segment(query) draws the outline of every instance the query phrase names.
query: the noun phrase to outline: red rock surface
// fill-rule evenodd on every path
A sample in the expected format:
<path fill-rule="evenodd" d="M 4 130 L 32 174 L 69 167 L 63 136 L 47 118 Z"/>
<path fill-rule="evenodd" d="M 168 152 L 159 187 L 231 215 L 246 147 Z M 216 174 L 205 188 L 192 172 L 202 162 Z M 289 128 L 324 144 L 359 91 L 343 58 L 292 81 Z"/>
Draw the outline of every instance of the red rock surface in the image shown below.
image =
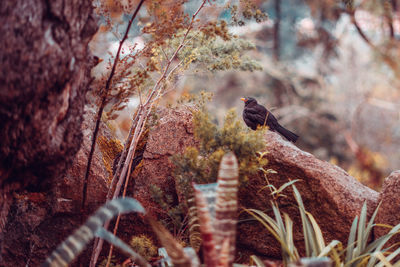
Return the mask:
<path fill-rule="evenodd" d="M 282 139 L 277 133 L 269 132 L 265 136 L 269 163 L 266 167 L 278 173 L 268 175 L 269 182 L 277 188 L 292 179 L 301 179 L 296 185 L 302 196 L 306 209 L 313 214 L 320 226 L 327 242 L 337 238 L 345 244 L 353 218 L 359 214 L 363 203 L 367 200 L 369 216 L 373 211 L 379 200 L 380 194 L 362 185 L 340 168 L 318 159 Z M 87 114 L 83 128 L 84 136 L 84 145 L 76 157 L 74 165 L 67 174 L 58 179 L 51 190 L 44 194 L 27 194 L 20 197 L 13 205 L 6 229 L 2 254 L 3 260 L 12 263 L 4 266 L 24 266 L 28 260 L 31 266 L 37 266 L 44 257 L 82 222 L 79 208 L 81 193 L 81 186 L 92 124 L 93 110 Z M 173 196 L 175 203 L 179 200 L 172 173 L 174 167 L 169 158 L 174 154 L 183 152 L 186 147 L 195 145 L 191 121 L 192 115 L 188 109 L 165 109 L 158 112 L 159 122 L 150 129 L 146 148 L 143 155 L 143 159 L 133 177 L 133 196 L 139 200 L 152 215 L 166 219 L 166 212 L 154 202 L 150 190 L 150 185 L 157 185 L 164 193 Z M 251 219 L 246 213 L 241 212 L 238 231 L 237 250 L 237 262 L 248 262 L 248 256 L 253 254 L 267 258 L 280 258 L 280 247 L 261 224 Z M 242 208 L 255 208 L 266 212 L 271 215 L 270 194 L 268 188 L 261 189 L 266 185 L 265 178 L 260 175 L 254 175 L 245 186 L 240 189 L 239 200 Z M 397 207 L 399 202 L 399 173 L 395 172 L 386 180 L 381 197 L 383 201 L 378 218 L 380 223 L 395 224 L 399 222 Z M 102 203 L 106 192 L 106 186 L 109 173 L 103 166 L 104 155 L 97 149 L 90 179 L 88 202 L 91 210 Z M 141 217 L 130 214 L 121 220 L 118 236 L 126 241 L 139 233 L 151 234 L 149 225 Z M 282 212 L 287 212 L 294 222 L 294 228 L 296 244 L 301 251 L 303 245 L 300 217 L 290 188 L 283 192 L 289 197 L 277 199 Z M 86 262 L 91 252 L 90 248 L 83 253 L 81 262 Z M 103 128 L 101 135 L 112 138 Z"/>
<path fill-rule="evenodd" d="M 378 203 L 379 193 L 364 186 L 340 168 L 329 163 L 319 160 L 312 155 L 299 149 L 291 143 L 284 141 L 277 133 L 269 132 L 265 134 L 269 163 L 267 167 L 278 172 L 268 176 L 269 181 L 277 188 L 292 179 L 301 179 L 296 185 L 302 195 L 306 209 L 313 214 L 320 225 L 327 242 L 336 239 L 346 243 L 352 220 L 359 214 L 365 200 L 368 205 L 368 214 L 370 215 Z M 150 183 L 156 185 L 167 194 L 176 196 L 174 181 L 172 177 L 173 166 L 169 160 L 169 156 L 183 151 L 186 146 L 195 144 L 191 127 L 191 114 L 186 110 L 164 110 L 160 115 L 160 123 L 150 131 L 149 139 L 144 154 L 142 169 L 135 179 L 134 196 L 155 216 L 165 218 L 165 212 L 153 202 L 149 187 Z M 239 223 L 237 247 L 239 252 L 238 256 L 242 255 L 244 260 L 247 256 L 254 254 L 271 258 L 280 258 L 280 247 L 273 238 L 259 222 L 245 220 Z M 271 215 L 270 194 L 268 189 L 261 190 L 266 184 L 265 178 L 260 175 L 252 176 L 247 185 L 241 188 L 239 197 L 241 208 L 254 208 L 265 211 Z M 278 202 L 282 211 L 288 213 L 294 221 L 296 244 L 301 252 L 303 245 L 300 218 L 295 200 L 292 196 L 292 190 L 288 189 L 284 192 L 289 198 L 280 198 Z M 249 216 L 242 213 L 242 219 L 249 219 Z"/>
<path fill-rule="evenodd" d="M 340 168 L 327 162 L 319 160 L 312 155 L 301 150 L 291 143 L 284 140 L 276 133 L 268 131 L 265 135 L 267 145 L 266 149 L 268 153 L 266 157 L 270 160 L 266 168 L 276 170 L 277 174 L 268 174 L 268 179 L 271 184 L 278 188 L 290 180 L 299 179 L 295 184 L 301 194 L 306 210 L 313 214 L 318 223 L 327 242 L 336 239 L 346 243 L 353 218 L 360 213 L 362 205 L 366 200 L 368 207 L 368 214 L 371 215 L 378 203 L 379 193 L 363 185 Z M 267 230 L 257 222 L 246 222 L 239 225 L 238 233 L 239 233 L 238 245 L 251 254 L 263 255 L 269 257 L 276 258 L 280 257 L 280 247 L 274 240 Z M 265 178 L 260 175 L 251 177 L 247 186 L 240 190 L 240 202 L 243 208 L 253 208 L 265 211 L 272 217 L 270 192 L 268 188 L 259 191 L 266 183 Z M 300 216 L 291 188 L 287 188 L 284 193 L 288 198 L 279 198 L 278 202 L 282 212 L 288 213 L 294 223 L 295 243 L 301 252 L 304 248 Z"/>
<path fill-rule="evenodd" d="M 376 223 L 386 224 L 394 226 L 400 223 L 400 171 L 393 171 L 389 177 L 385 178 L 380 196 L 381 205 L 376 218 Z M 377 227 L 375 233 L 377 238 L 387 233 L 388 229 Z M 400 235 L 398 235 L 393 237 L 387 244 L 393 244 L 400 241 Z"/>
<path fill-rule="evenodd" d="M 149 185 L 154 185 L 160 188 L 167 194 L 174 197 L 175 201 L 179 201 L 175 188 L 175 181 L 172 175 L 173 165 L 169 158 L 176 153 L 182 153 L 186 147 L 195 145 L 193 134 L 193 129 L 191 121 L 192 115 L 188 109 L 163 109 L 159 114 L 159 123 L 151 129 L 149 135 L 145 151 L 143 155 L 142 166 L 138 176 L 135 178 L 134 193 L 133 197 L 140 201 L 149 213 L 156 217 L 165 218 L 165 210 L 163 210 L 154 203 Z"/>
<path fill-rule="evenodd" d="M 40 193 L 22 193 L 18 195 L 11 207 L 4 234 L 0 239 L 0 243 L 2 250 L 0 256 L 0 266 L 25 266 L 28 262 L 30 266 L 38 266 L 50 254 L 52 250 L 84 222 L 88 215 L 105 202 L 105 197 L 107 193 L 107 181 L 110 173 L 104 168 L 103 160 L 104 156 L 97 144 L 89 178 L 87 208 L 82 214 L 81 210 L 82 186 L 87 162 L 87 158 L 90 148 L 92 131 L 94 127 L 94 110 L 87 109 L 82 126 L 82 130 L 84 138 L 82 146 L 76 155 L 72 166 L 63 176 L 55 178 L 50 190 Z M 110 139 L 111 135 L 106 127 L 101 127 L 100 135 Z M 88 261 L 84 254 L 83 262 Z"/>

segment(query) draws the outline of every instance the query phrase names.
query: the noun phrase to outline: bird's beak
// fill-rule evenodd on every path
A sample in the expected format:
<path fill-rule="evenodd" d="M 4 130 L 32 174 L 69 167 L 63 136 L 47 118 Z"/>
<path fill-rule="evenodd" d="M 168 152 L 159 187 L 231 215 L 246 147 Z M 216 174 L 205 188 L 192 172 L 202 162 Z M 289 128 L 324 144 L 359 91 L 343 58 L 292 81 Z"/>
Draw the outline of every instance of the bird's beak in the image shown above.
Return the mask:
<path fill-rule="evenodd" d="M 241 98 L 242 101 L 246 102 L 248 100 L 245 98 Z"/>

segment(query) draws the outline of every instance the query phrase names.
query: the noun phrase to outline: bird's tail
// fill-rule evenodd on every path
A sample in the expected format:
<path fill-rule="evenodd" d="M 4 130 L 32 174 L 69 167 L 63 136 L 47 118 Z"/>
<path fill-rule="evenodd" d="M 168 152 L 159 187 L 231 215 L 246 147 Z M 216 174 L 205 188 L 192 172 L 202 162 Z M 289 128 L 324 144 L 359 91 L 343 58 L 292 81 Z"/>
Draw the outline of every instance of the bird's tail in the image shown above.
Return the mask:
<path fill-rule="evenodd" d="M 297 140 L 299 136 L 283 127 L 284 126 L 278 125 L 276 128 L 277 131 L 282 135 L 289 141 L 295 143 Z"/>

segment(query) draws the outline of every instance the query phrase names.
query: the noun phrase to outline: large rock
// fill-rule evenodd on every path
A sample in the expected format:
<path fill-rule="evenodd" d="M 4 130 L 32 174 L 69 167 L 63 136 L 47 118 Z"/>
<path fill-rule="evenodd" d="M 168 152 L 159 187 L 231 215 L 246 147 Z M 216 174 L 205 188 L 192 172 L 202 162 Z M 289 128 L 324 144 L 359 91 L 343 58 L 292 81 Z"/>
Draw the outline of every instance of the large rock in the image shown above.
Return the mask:
<path fill-rule="evenodd" d="M 154 202 L 153 191 L 151 187 L 158 187 L 167 195 L 173 198 L 176 205 L 178 201 L 178 196 L 175 190 L 175 180 L 172 174 L 174 166 L 169 158 L 175 154 L 184 152 L 186 147 L 195 145 L 192 123 L 192 115 L 189 109 L 162 109 L 158 115 L 159 119 L 158 124 L 151 129 L 149 135 L 144 153 L 140 171 L 135 179 L 134 192 L 133 197 L 140 201 L 149 213 L 159 218 L 166 218 L 166 210 L 162 209 Z"/>
<path fill-rule="evenodd" d="M 302 196 L 306 209 L 313 214 L 320 226 L 327 242 L 336 239 L 346 243 L 351 224 L 354 217 L 360 213 L 362 205 L 366 201 L 368 205 L 368 212 L 370 216 L 377 205 L 379 197 L 378 193 L 364 186 L 338 167 L 323 161 L 319 160 L 312 155 L 299 149 L 294 145 L 282 139 L 277 133 L 267 132 L 265 136 L 267 147 L 269 163 L 267 167 L 276 171 L 278 173 L 268 175 L 269 182 L 277 188 L 290 180 L 297 179 L 301 180 L 296 184 Z M 174 196 L 177 202 L 178 199 L 172 174 L 173 166 L 169 159 L 171 155 L 182 152 L 186 146 L 195 145 L 191 123 L 191 113 L 186 110 L 167 110 L 160 114 L 160 123 L 150 131 L 149 137 L 142 164 L 142 168 L 135 179 L 134 196 L 154 215 L 165 219 L 165 211 L 154 202 L 150 190 L 150 185 L 156 185 L 167 194 Z M 271 258 L 280 258 L 280 247 L 271 235 L 259 222 L 246 220 L 239 224 L 237 245 L 239 253 L 244 256 L 241 260 L 246 261 L 248 256 L 254 254 Z M 261 174 L 252 176 L 248 183 L 240 189 L 240 204 L 242 208 L 253 208 L 265 211 L 271 215 L 270 193 L 267 188 L 260 190 L 267 184 L 265 179 Z M 278 199 L 279 205 L 282 211 L 287 213 L 294 221 L 296 245 L 302 250 L 303 244 L 301 230 L 301 222 L 296 203 L 292 195 L 292 191 L 289 187 L 283 193 L 289 197 Z M 242 213 L 242 219 L 249 219 L 249 216 Z"/>
<path fill-rule="evenodd" d="M 84 139 L 81 148 L 76 155 L 73 164 L 64 175 L 55 178 L 49 190 L 40 193 L 22 192 L 17 195 L 11 207 L 4 233 L 0 238 L 0 245 L 1 251 L 0 258 L 1 266 L 37 266 L 68 236 L 85 221 L 89 214 L 104 203 L 108 188 L 111 169 L 107 169 L 103 166 L 112 166 L 112 159 L 121 147 L 115 144 L 107 127 L 101 127 L 89 178 L 88 191 L 86 209 L 82 212 L 81 207 L 83 180 L 85 173 L 88 155 L 90 149 L 92 133 L 95 122 L 95 113 L 92 109 L 88 108 L 84 117 L 82 129 Z M 89 253 L 82 255 L 81 262 L 88 263 Z"/>
<path fill-rule="evenodd" d="M 385 224 L 389 225 L 394 226 L 400 223 L 400 171 L 393 171 L 384 181 L 380 197 L 381 205 L 376 218 L 376 223 Z M 387 228 L 377 227 L 375 233 L 377 238 L 385 234 L 389 231 Z M 390 240 L 388 244 L 392 244 L 400 242 L 400 235 L 398 234 Z"/>
<path fill-rule="evenodd" d="M 266 136 L 269 165 L 265 168 L 274 169 L 277 173 L 268 175 L 268 181 L 276 187 L 294 179 L 299 179 L 296 185 L 302 195 L 306 210 L 313 214 L 320 226 L 327 241 L 338 239 L 345 244 L 352 221 L 359 213 L 365 200 L 368 205 L 368 215 L 372 214 L 380 198 L 378 193 L 362 185 L 340 168 L 318 159 L 284 140 L 277 133 L 267 132 Z M 32 266 L 37 265 L 58 244 L 79 225 L 88 214 L 80 214 L 81 188 L 93 124 L 93 111 L 89 110 L 83 127 L 84 144 L 69 172 L 55 181 L 50 192 L 43 194 L 21 194 L 14 203 L 5 234 L 2 256 L 7 266 L 23 266 L 29 261 Z M 174 167 L 170 160 L 171 155 L 183 152 L 186 147 L 196 145 L 193 134 L 192 115 L 189 109 L 165 109 L 158 112 L 159 123 L 150 128 L 142 160 L 135 170 L 132 178 L 133 194 L 145 207 L 148 212 L 160 219 L 168 219 L 168 213 L 154 201 L 151 187 L 155 185 L 162 190 L 163 194 L 171 196 L 176 205 L 179 201 L 172 172 Z M 280 247 L 261 224 L 251 219 L 246 213 L 241 213 L 241 220 L 239 224 L 237 245 L 239 262 L 248 262 L 248 256 L 253 254 L 270 258 L 280 258 Z M 94 163 L 89 182 L 88 206 L 92 210 L 103 202 L 110 174 L 110 161 L 116 151 L 108 149 L 96 149 Z M 241 208 L 253 208 L 265 211 L 271 215 L 270 194 L 264 177 L 260 174 L 252 176 L 246 185 L 241 187 L 239 196 Z M 151 231 L 147 223 L 139 216 L 131 214 L 123 216 L 120 226 L 118 236 L 128 242 L 132 236 L 142 232 L 151 236 Z M 296 204 L 292 196 L 292 190 L 288 188 L 283 192 L 288 198 L 279 198 L 278 202 L 282 211 L 288 213 L 294 222 L 295 242 L 301 251 L 303 244 L 300 218 Z M 391 191 L 395 200 L 397 177 L 390 179 L 392 186 L 385 187 L 383 197 Z M 87 263 L 91 249 L 82 254 L 81 263 Z M 111 136 L 103 126 L 100 135 L 111 141 Z M 389 221 L 390 214 L 386 213 L 381 222 Z M 381 211 L 388 211 L 393 209 L 381 207 Z M 98 144 L 98 148 L 107 147 Z M 390 200 L 387 205 L 394 202 Z"/>
<path fill-rule="evenodd" d="M 268 181 L 277 188 L 291 180 L 300 179 L 295 184 L 301 194 L 306 210 L 314 216 L 318 223 L 327 242 L 336 239 L 346 244 L 351 224 L 355 216 L 360 214 L 363 203 L 366 202 L 368 207 L 368 215 L 370 216 L 376 207 L 379 199 L 379 193 L 363 185 L 340 168 L 327 162 L 319 160 L 312 155 L 301 150 L 291 143 L 284 140 L 276 133 L 268 131 L 265 135 L 267 156 L 269 162 L 267 168 L 278 172 L 268 174 Z M 280 246 L 259 222 L 247 222 L 239 224 L 239 234 L 238 245 L 251 254 L 275 258 L 280 258 Z M 271 211 L 271 196 L 268 188 L 259 190 L 266 185 L 266 179 L 261 175 L 254 175 L 250 180 L 247 186 L 240 189 L 240 203 L 243 208 L 253 208 L 266 211 L 270 216 L 274 217 Z M 296 202 L 293 197 L 293 192 L 290 187 L 283 192 L 287 197 L 278 198 L 278 203 L 281 211 L 287 213 L 294 222 L 295 243 L 300 252 L 304 251 L 304 246 L 301 221 Z"/>

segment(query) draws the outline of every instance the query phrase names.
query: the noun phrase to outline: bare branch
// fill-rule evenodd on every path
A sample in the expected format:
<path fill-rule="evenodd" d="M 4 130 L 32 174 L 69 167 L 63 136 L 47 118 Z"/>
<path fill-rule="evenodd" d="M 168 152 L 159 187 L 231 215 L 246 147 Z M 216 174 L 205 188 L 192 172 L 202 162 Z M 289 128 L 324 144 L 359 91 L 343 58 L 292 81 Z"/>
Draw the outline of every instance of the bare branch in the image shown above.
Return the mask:
<path fill-rule="evenodd" d="M 393 2 L 391 3 L 387 2 L 383 2 L 383 7 L 385 12 L 385 16 L 387 21 L 390 32 L 390 39 L 394 40 L 394 34 L 393 17 L 393 11 L 394 7 L 393 6 Z"/>
<path fill-rule="evenodd" d="M 161 50 L 163 53 L 167 61 L 169 61 L 169 59 L 165 51 L 161 45 Z"/>
<path fill-rule="evenodd" d="M 131 146 L 128 155 L 129 163 L 127 173 L 125 180 L 124 190 L 122 196 L 125 197 L 131 171 L 132 171 L 132 165 L 135 151 L 141 137 L 144 131 L 147 119 L 149 115 L 150 111 L 150 109 L 147 114 L 145 116 L 141 116 L 139 119 L 138 126 L 140 125 L 140 129 L 141 130 L 137 131 L 138 127 L 135 128 L 135 134 L 132 140 Z M 110 265 L 113 248 L 113 245 L 111 244 L 107 261 L 106 267 Z M 116 235 L 118 228 L 121 215 L 119 214 L 118 216 L 115 224 L 113 233 Z M 124 179 L 120 179 L 116 189 L 119 193 L 122 183 Z M 126 164 L 125 164 L 122 172 L 121 175 L 125 172 L 124 171 Z M 115 198 L 119 195 L 114 193 L 114 198 Z M 143 106 L 139 107 L 142 108 Z"/>
<path fill-rule="evenodd" d="M 125 159 L 127 158 L 128 149 L 131 143 L 129 141 L 133 139 L 134 131 L 135 128 L 133 126 L 136 125 L 139 117 L 139 112 L 136 112 L 132 121 L 132 126 L 130 130 L 128 137 L 118 163 L 117 168 L 113 176 L 113 178 L 106 197 L 106 201 L 110 200 L 115 197 L 112 195 L 118 190 L 114 189 L 120 176 L 122 168 L 122 166 L 124 166 Z M 96 238 L 94 244 L 94 248 L 91 256 L 90 267 L 95 267 L 99 256 L 101 251 L 102 246 L 104 241 L 103 239 Z M 109 223 L 110 222 L 106 222 L 104 225 L 104 229 L 108 229 Z"/>
<path fill-rule="evenodd" d="M 145 0 L 141 0 L 128 23 L 124 36 L 120 42 L 114 62 L 109 76 L 106 82 L 105 88 L 103 93 L 102 98 L 101 104 L 97 113 L 96 123 L 92 138 L 91 149 L 89 153 L 87 166 L 85 175 L 84 180 L 82 202 L 81 209 L 84 210 L 87 196 L 87 191 L 88 179 L 92 160 L 97 138 L 99 128 L 101 119 L 104 109 L 109 92 L 110 87 L 112 79 L 115 73 L 116 67 L 118 63 L 121 50 L 124 43 L 128 37 L 129 32 L 134 20 L 136 17 Z M 96 265 L 98 257 L 100 253 L 103 240 L 95 239 L 95 248 L 93 251 L 91 259 L 90 266 L 94 267 Z M 107 195 L 107 199 L 110 199 L 112 190 L 115 184 L 116 180 L 116 176 L 114 176 L 110 189 Z M 121 154 L 120 165 L 123 160 L 125 156 Z M 96 250 L 97 246 L 100 246 L 100 251 Z M 118 169 L 116 173 L 118 173 Z"/>
<path fill-rule="evenodd" d="M 178 67 L 182 65 L 183 61 L 182 59 L 169 73 L 166 78 L 167 81 L 171 75 L 172 74 L 175 72 Z"/>
<path fill-rule="evenodd" d="M 88 156 L 88 161 L 85 175 L 83 185 L 83 192 L 81 209 L 84 210 L 87 194 L 88 176 L 89 178 L 90 169 L 96 142 L 99 128 L 101 119 L 104 109 L 109 92 L 110 85 L 116 69 L 119 60 L 119 56 L 123 45 L 127 38 L 132 24 L 145 0 L 141 0 L 131 18 L 126 29 L 124 36 L 120 42 L 116 56 L 109 76 L 106 82 L 104 91 L 102 95 L 102 99 L 101 104 L 97 113 L 96 123 L 92 138 L 91 149 Z"/>
<path fill-rule="evenodd" d="M 361 28 L 356 19 L 355 18 L 355 12 L 350 12 L 351 20 L 356 29 L 363 40 L 370 46 L 375 49 L 376 49 L 376 47 L 369 39 Z"/>

